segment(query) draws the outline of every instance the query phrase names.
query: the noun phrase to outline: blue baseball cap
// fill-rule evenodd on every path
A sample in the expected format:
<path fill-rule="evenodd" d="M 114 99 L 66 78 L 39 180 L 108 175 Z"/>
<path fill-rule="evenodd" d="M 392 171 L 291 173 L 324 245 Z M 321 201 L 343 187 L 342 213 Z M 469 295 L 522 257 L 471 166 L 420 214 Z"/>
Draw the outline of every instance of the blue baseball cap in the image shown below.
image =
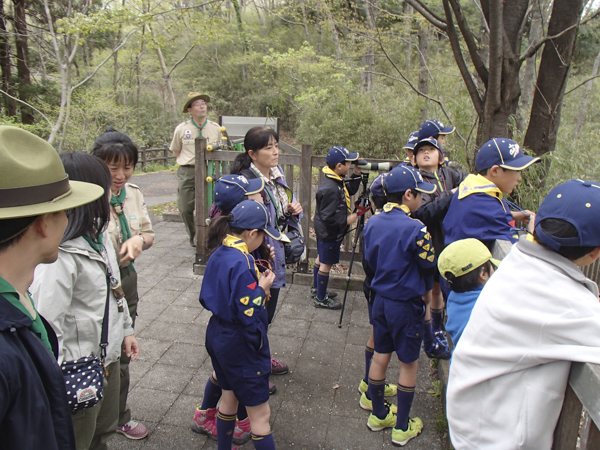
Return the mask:
<path fill-rule="evenodd" d="M 419 140 L 419 131 L 413 131 L 409 136 L 407 142 L 403 148 L 403 149 L 407 149 L 411 150 L 414 149 L 415 145 Z"/>
<path fill-rule="evenodd" d="M 267 209 L 264 204 L 254 200 L 245 200 L 234 207 L 230 215 L 233 220 L 228 222 L 231 227 L 243 229 L 254 229 L 263 230 L 274 239 L 288 242 L 289 240 L 286 236 L 271 226 L 269 222 L 269 214 Z"/>
<path fill-rule="evenodd" d="M 475 167 L 477 172 L 490 168 L 496 165 L 509 170 L 522 170 L 539 161 L 541 158 L 526 156 L 520 147 L 517 143 L 507 138 L 494 138 L 483 144 L 476 156 L 475 163 Z"/>
<path fill-rule="evenodd" d="M 427 138 L 436 136 L 441 134 L 444 135 L 453 133 L 455 130 L 454 126 L 445 127 L 443 123 L 437 120 L 431 119 L 423 122 L 420 128 L 418 134 L 419 140 Z"/>
<path fill-rule="evenodd" d="M 417 170 L 405 165 L 401 165 L 391 170 L 385 179 L 384 183 L 384 187 L 386 194 L 390 193 L 403 192 L 410 190 L 416 190 L 421 192 L 430 194 L 436 192 L 436 186 L 423 180 L 422 176 Z"/>
<path fill-rule="evenodd" d="M 600 184 L 590 181 L 575 179 L 561 184 L 552 189 L 544 199 L 536 215 L 535 230 L 537 237 L 543 242 L 556 251 L 562 246 L 600 246 L 600 234 L 598 230 L 600 222 Z M 549 218 L 565 220 L 574 226 L 578 232 L 578 237 L 555 237 L 544 232 L 540 224 L 543 220 Z"/>
<path fill-rule="evenodd" d="M 346 161 L 354 161 L 358 159 L 359 155 L 358 153 L 351 153 L 345 148 L 341 146 L 335 146 L 330 148 L 327 154 L 326 159 L 328 166 L 335 166 L 339 163 L 342 163 Z"/>
<path fill-rule="evenodd" d="M 369 186 L 369 190 L 372 196 L 381 197 L 386 196 L 384 185 L 384 181 L 388 174 L 389 173 L 382 173 L 375 177 Z"/>
<path fill-rule="evenodd" d="M 264 182 L 262 178 L 248 179 L 242 175 L 232 175 L 224 175 L 215 182 L 214 195 L 214 202 L 221 211 L 228 211 L 232 209 L 243 200 L 245 196 L 261 192 L 264 188 Z"/>

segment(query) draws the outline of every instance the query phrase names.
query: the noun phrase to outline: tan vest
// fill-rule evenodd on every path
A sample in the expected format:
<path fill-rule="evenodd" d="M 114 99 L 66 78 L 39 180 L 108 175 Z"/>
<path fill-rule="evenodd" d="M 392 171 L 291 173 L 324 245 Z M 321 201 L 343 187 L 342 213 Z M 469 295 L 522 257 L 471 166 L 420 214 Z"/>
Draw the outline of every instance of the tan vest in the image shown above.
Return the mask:
<path fill-rule="evenodd" d="M 179 165 L 195 165 L 195 139 L 200 136 L 198 128 L 189 120 L 180 124 L 176 127 L 170 149 L 173 153 L 180 152 L 176 159 Z M 215 122 L 208 120 L 202 131 L 202 136 L 207 139 L 207 145 L 217 146 L 222 144 L 222 134 L 220 130 L 220 126 Z"/>
<path fill-rule="evenodd" d="M 138 186 L 128 183 L 126 185 L 126 195 L 123 204 L 123 210 L 130 228 L 132 237 L 142 234 L 148 234 L 154 237 L 154 233 L 142 193 Z M 114 247 L 117 254 L 117 259 L 121 259 L 119 254 L 122 244 L 122 237 L 119 232 L 120 226 L 117 214 L 111 205 L 110 210 L 111 210 L 110 221 L 107 230 Z M 119 265 L 124 268 L 129 265 L 129 260 Z"/>

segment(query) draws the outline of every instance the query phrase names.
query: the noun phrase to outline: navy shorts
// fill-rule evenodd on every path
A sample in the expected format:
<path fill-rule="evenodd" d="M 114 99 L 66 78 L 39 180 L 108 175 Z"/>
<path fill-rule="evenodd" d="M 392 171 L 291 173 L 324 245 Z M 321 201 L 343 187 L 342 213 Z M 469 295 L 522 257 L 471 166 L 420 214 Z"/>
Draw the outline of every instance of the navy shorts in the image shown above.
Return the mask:
<path fill-rule="evenodd" d="M 271 370 L 271 364 L 269 344 L 265 333 L 264 337 L 258 332 L 249 335 L 241 326 L 221 321 L 213 315 L 209 322 L 206 333 L 206 348 L 211 358 L 213 367 L 220 387 L 225 390 L 231 390 L 241 404 L 252 407 L 266 403 L 269 399 L 269 377 Z"/>
<path fill-rule="evenodd" d="M 368 308 L 369 323 L 372 325 L 373 325 L 373 316 L 372 314 L 374 302 L 367 302 Z"/>
<path fill-rule="evenodd" d="M 424 277 L 425 286 L 425 290 L 426 292 L 432 290 L 434 282 L 434 277 L 433 275 L 429 275 L 431 276 Z"/>
<path fill-rule="evenodd" d="M 383 354 L 391 353 L 395 351 L 400 361 L 404 363 L 410 363 L 416 361 L 419 357 L 424 330 L 425 304 L 421 298 L 403 301 L 391 300 L 377 295 L 373 305 L 373 318 L 374 348 L 376 352 Z"/>
<path fill-rule="evenodd" d="M 327 265 L 337 264 L 340 260 L 341 241 L 337 242 L 324 242 L 317 240 L 317 249 L 320 263 L 329 264 Z"/>

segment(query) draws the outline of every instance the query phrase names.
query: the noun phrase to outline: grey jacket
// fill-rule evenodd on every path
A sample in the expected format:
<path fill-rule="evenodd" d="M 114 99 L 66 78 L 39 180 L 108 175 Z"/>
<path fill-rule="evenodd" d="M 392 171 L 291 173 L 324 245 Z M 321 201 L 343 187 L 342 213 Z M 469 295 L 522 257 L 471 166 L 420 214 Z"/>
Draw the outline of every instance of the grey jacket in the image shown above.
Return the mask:
<path fill-rule="evenodd" d="M 35 269 L 34 281 L 30 289 L 36 308 L 48 321 L 56 333 L 59 345 L 58 364 L 70 360 L 75 360 L 93 353 L 100 356 L 100 341 L 105 304 L 107 297 L 106 265 L 103 259 L 90 246 L 81 236 L 61 244 L 57 261 L 51 264 L 41 264 Z M 119 360 L 123 338 L 133 334 L 132 322 L 126 303 L 123 312 L 119 312 L 116 299 L 110 290 L 108 345 L 105 365 Z M 110 239 L 105 232 L 103 241 L 105 244 L 114 276 L 119 279 L 119 272 L 115 252 Z"/>

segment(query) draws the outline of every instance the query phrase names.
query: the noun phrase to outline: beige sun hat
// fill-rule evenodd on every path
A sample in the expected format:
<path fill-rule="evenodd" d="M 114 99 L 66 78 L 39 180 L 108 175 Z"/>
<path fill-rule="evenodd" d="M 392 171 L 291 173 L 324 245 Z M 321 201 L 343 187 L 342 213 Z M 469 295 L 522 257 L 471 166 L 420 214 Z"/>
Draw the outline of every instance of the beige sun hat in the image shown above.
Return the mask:
<path fill-rule="evenodd" d="M 21 128 L 2 125 L 0 129 L 0 219 L 27 217 L 51 213 L 73 208 L 91 202 L 104 194 L 104 188 L 94 184 L 69 180 L 59 156 L 55 149 L 46 141 Z"/>
<path fill-rule="evenodd" d="M 210 98 L 208 95 L 199 93 L 200 92 L 189 92 L 186 98 L 183 109 L 183 113 L 187 113 L 190 106 L 193 101 L 197 99 L 201 99 L 208 103 L 210 102 Z"/>

